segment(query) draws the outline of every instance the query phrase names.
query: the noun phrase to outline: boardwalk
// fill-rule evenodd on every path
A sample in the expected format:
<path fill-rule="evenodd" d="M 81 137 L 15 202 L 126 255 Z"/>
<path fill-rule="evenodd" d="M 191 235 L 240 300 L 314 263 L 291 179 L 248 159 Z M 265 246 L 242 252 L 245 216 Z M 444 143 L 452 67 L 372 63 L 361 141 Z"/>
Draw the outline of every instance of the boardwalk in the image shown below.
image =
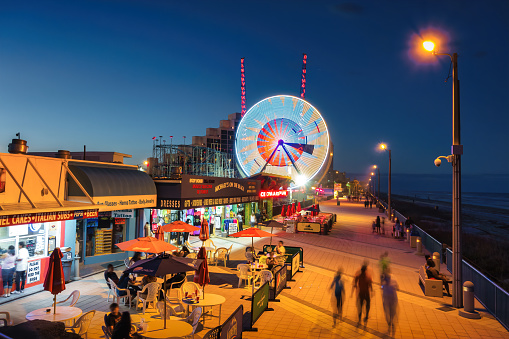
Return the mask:
<path fill-rule="evenodd" d="M 244 332 L 243 338 L 350 338 L 354 337 L 379 338 L 389 338 L 382 306 L 379 272 L 377 266 L 379 255 L 387 250 L 392 261 L 391 270 L 400 287 L 399 298 L 399 315 L 394 338 L 508 338 L 509 334 L 489 313 L 485 313 L 481 305 L 477 306 L 483 317 L 479 320 L 471 320 L 460 317 L 457 311 L 450 307 L 451 298 L 435 298 L 425 297 L 418 283 L 418 269 L 424 260 L 422 256 L 417 256 L 407 242 L 371 233 L 371 221 L 377 216 L 377 209 L 365 209 L 362 204 L 344 203 L 338 208 L 333 201 L 321 204 L 322 211 L 338 213 L 338 220 L 329 236 L 281 233 L 272 241 L 283 240 L 285 245 L 303 247 L 305 268 L 295 276 L 295 282 L 289 282 L 290 288 L 281 294 L 279 303 L 269 303 L 273 311 L 264 313 L 255 325 L 259 332 Z M 220 294 L 226 297 L 227 301 L 222 310 L 223 321 L 242 303 L 246 312 L 250 310 L 250 303 L 244 298 L 250 295 L 250 289 L 236 287 L 235 265 L 244 259 L 244 249 L 251 239 L 214 239 L 216 246 L 234 246 L 229 267 L 211 266 L 211 284 L 205 288 L 207 292 Z M 106 300 L 107 290 L 101 273 L 67 285 L 66 295 L 76 288 L 83 293 L 77 306 L 86 311 L 94 309 L 98 311 L 90 328 L 88 338 L 101 338 L 102 319 L 109 306 Z M 357 327 L 357 320 L 355 298 L 350 297 L 352 277 L 366 259 L 374 280 L 375 295 L 371 303 L 370 317 L 366 327 Z M 50 306 L 51 300 L 49 292 L 42 292 L 0 306 L 0 311 L 10 311 L 15 323 L 23 321 L 26 313 L 34 309 Z M 346 285 L 346 298 L 343 321 L 333 328 L 330 284 L 334 273 L 339 267 L 343 268 Z M 218 318 L 207 318 L 204 328 L 200 325 L 196 338 L 201 337 L 210 329 L 218 325 Z M 265 238 L 255 242 L 257 249 L 269 242 Z M 146 313 L 147 318 L 158 316 L 152 310 Z"/>

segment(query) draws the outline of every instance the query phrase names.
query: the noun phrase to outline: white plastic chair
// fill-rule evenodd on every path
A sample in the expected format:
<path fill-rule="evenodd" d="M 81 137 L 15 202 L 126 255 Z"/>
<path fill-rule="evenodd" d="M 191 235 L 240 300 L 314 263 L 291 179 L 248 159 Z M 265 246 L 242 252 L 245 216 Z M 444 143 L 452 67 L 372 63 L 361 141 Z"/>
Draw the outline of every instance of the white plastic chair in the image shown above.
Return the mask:
<path fill-rule="evenodd" d="M 126 268 L 129 268 L 130 259 L 129 258 L 125 258 L 127 259 L 124 259 L 124 264 Z"/>
<path fill-rule="evenodd" d="M 197 253 L 189 253 L 186 258 L 195 259 L 197 259 Z"/>
<path fill-rule="evenodd" d="M 185 320 L 186 322 L 190 323 L 193 328 L 193 330 L 191 334 L 187 337 L 192 337 L 193 339 L 202 314 L 202 308 L 200 307 L 196 307 L 192 312 Z"/>
<path fill-rule="evenodd" d="M 183 280 L 171 283 L 170 288 L 167 287 L 167 298 L 170 298 L 172 289 L 177 291 L 177 299 L 180 299 L 180 288 L 175 288 L 175 286 L 180 284 L 180 285 L 186 282 L 187 280 L 187 273 L 186 276 L 181 279 Z"/>
<path fill-rule="evenodd" d="M 154 304 L 154 308 L 156 308 L 156 304 L 158 300 L 159 292 L 161 289 L 161 284 L 156 282 L 152 282 L 145 285 L 142 290 L 137 292 L 137 296 L 138 302 L 136 303 L 136 310 L 138 310 L 139 303 L 137 303 L 141 300 L 143 307 L 143 314 L 145 314 L 145 311 L 147 307 L 147 305 L 150 306 L 150 302 Z M 144 299 L 141 295 L 146 291 L 147 296 Z"/>
<path fill-rule="evenodd" d="M 250 285 L 252 278 L 253 280 L 253 276 L 251 273 L 251 269 L 250 265 L 246 264 L 241 264 L 237 265 L 237 275 L 239 278 L 238 287 L 240 288 L 242 281 L 246 279 L 248 286 Z"/>
<path fill-rule="evenodd" d="M 0 323 L 3 323 L 3 326 L 11 326 L 13 325 L 13 321 L 11 320 L 10 313 L 5 311 L 1 311 L 0 314 L 1 315 L 5 316 L 5 318 L 0 318 Z"/>
<path fill-rule="evenodd" d="M 201 296 L 201 288 L 197 283 L 191 282 L 185 282 L 181 287 L 181 296 L 184 297 L 185 297 L 186 291 L 188 294 L 192 294 L 196 292 L 197 289 L 199 295 Z"/>
<path fill-rule="evenodd" d="M 129 289 L 126 288 L 126 289 L 119 288 L 110 278 L 108 278 L 110 285 L 113 291 L 113 301 L 116 301 L 117 304 L 120 304 L 120 300 L 123 299 L 128 298 L 129 304 L 129 308 L 131 308 L 132 297 Z M 126 295 L 120 296 L 118 294 L 119 291 L 123 291 L 127 293 Z"/>
<path fill-rule="evenodd" d="M 203 242 L 203 246 L 208 247 L 214 247 L 215 250 L 217 250 L 217 248 L 213 241 L 210 239 L 208 239 Z"/>
<path fill-rule="evenodd" d="M 228 249 L 227 256 L 227 260 L 229 261 L 230 259 L 230 255 L 233 247 L 233 243 Z"/>
<path fill-rule="evenodd" d="M 71 299 L 70 305 L 68 306 L 72 307 L 75 306 L 78 301 L 80 297 L 80 293 L 78 290 L 74 290 L 65 300 L 59 301 L 55 303 L 58 304 L 66 302 L 70 299 Z"/>
<path fill-rule="evenodd" d="M 91 322 L 94 316 L 96 311 L 92 310 L 84 314 L 77 320 L 73 326 L 67 327 L 66 326 L 66 330 L 68 330 L 73 333 L 77 334 L 81 336 L 85 335 L 84 336 L 85 339 L 87 338 L 87 332 Z"/>
<path fill-rule="evenodd" d="M 256 286 L 256 282 L 260 282 L 260 286 L 261 286 L 267 282 L 269 282 L 273 279 L 273 275 L 271 271 L 267 270 L 262 270 L 257 276 L 257 278 L 255 282 L 255 286 Z"/>
<path fill-rule="evenodd" d="M 228 258 L 227 259 L 228 253 L 228 249 L 221 247 L 216 250 L 214 254 L 214 263 L 217 265 L 220 260 L 222 260 L 224 264 L 225 268 Z"/>
<path fill-rule="evenodd" d="M 183 321 L 186 313 L 184 307 L 181 305 L 176 306 L 178 307 L 173 307 L 170 303 L 166 302 L 166 319 L 171 319 L 171 317 L 175 317 L 182 318 Z M 164 301 L 159 301 L 156 303 L 156 307 L 161 317 L 161 319 L 164 319 Z M 172 320 L 176 320 L 178 319 L 174 319 Z"/>

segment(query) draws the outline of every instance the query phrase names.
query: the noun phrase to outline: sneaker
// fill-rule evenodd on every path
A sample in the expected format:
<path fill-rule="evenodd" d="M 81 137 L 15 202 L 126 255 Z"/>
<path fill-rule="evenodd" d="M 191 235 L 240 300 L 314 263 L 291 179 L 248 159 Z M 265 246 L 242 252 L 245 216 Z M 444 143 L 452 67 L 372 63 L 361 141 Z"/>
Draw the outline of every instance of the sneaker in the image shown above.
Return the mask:
<path fill-rule="evenodd" d="M 24 293 L 24 290 L 21 290 L 20 293 Z"/>
<path fill-rule="evenodd" d="M 8 294 L 4 294 L 3 297 L 6 298 L 8 297 Z"/>
<path fill-rule="evenodd" d="M 6 295 L 9 297 L 12 295 L 10 293 Z"/>
<path fill-rule="evenodd" d="M 18 291 L 14 290 L 16 291 L 12 291 L 11 294 L 17 294 L 20 292 Z"/>

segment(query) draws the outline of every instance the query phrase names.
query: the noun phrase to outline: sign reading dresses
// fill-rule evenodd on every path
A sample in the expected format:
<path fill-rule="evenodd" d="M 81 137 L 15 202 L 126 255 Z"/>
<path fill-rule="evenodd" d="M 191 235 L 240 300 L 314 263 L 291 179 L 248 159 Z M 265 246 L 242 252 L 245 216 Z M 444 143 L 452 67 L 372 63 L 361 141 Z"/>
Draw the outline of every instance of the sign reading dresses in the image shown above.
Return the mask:
<path fill-rule="evenodd" d="M 13 226 L 23 224 L 27 224 L 48 222 L 52 222 L 70 220 L 77 219 L 98 218 L 98 209 L 92 210 L 69 211 L 61 212 L 63 211 L 55 212 L 47 212 L 28 214 L 18 214 L 7 216 L 0 216 L 0 227 L 9 226 Z"/>
<path fill-rule="evenodd" d="M 34 260 L 36 261 L 32 261 L 28 262 L 27 279 L 27 284 L 30 284 L 39 281 L 40 279 L 41 261 L 39 260 Z"/>
<path fill-rule="evenodd" d="M 260 184 L 259 180 L 215 177 L 198 176 L 188 175 L 182 175 L 181 183 L 169 182 L 162 180 L 155 181 L 157 190 L 157 208 L 166 209 L 185 209 L 245 203 L 259 201 Z"/>

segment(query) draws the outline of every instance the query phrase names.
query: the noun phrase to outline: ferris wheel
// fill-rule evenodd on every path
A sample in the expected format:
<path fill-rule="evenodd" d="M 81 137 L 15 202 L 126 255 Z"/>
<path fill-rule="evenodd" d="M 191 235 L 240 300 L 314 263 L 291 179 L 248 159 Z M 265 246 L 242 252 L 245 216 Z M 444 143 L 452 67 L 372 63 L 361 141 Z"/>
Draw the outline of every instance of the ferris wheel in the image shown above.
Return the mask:
<path fill-rule="evenodd" d="M 237 131 L 235 148 L 239 166 L 246 177 L 261 173 L 272 174 L 291 177 L 294 183 L 292 187 L 301 186 L 319 173 L 328 160 L 329 150 L 329 134 L 326 123 L 318 110 L 306 101 L 297 97 L 286 95 L 279 95 L 264 99 L 249 109 L 240 122 Z"/>

